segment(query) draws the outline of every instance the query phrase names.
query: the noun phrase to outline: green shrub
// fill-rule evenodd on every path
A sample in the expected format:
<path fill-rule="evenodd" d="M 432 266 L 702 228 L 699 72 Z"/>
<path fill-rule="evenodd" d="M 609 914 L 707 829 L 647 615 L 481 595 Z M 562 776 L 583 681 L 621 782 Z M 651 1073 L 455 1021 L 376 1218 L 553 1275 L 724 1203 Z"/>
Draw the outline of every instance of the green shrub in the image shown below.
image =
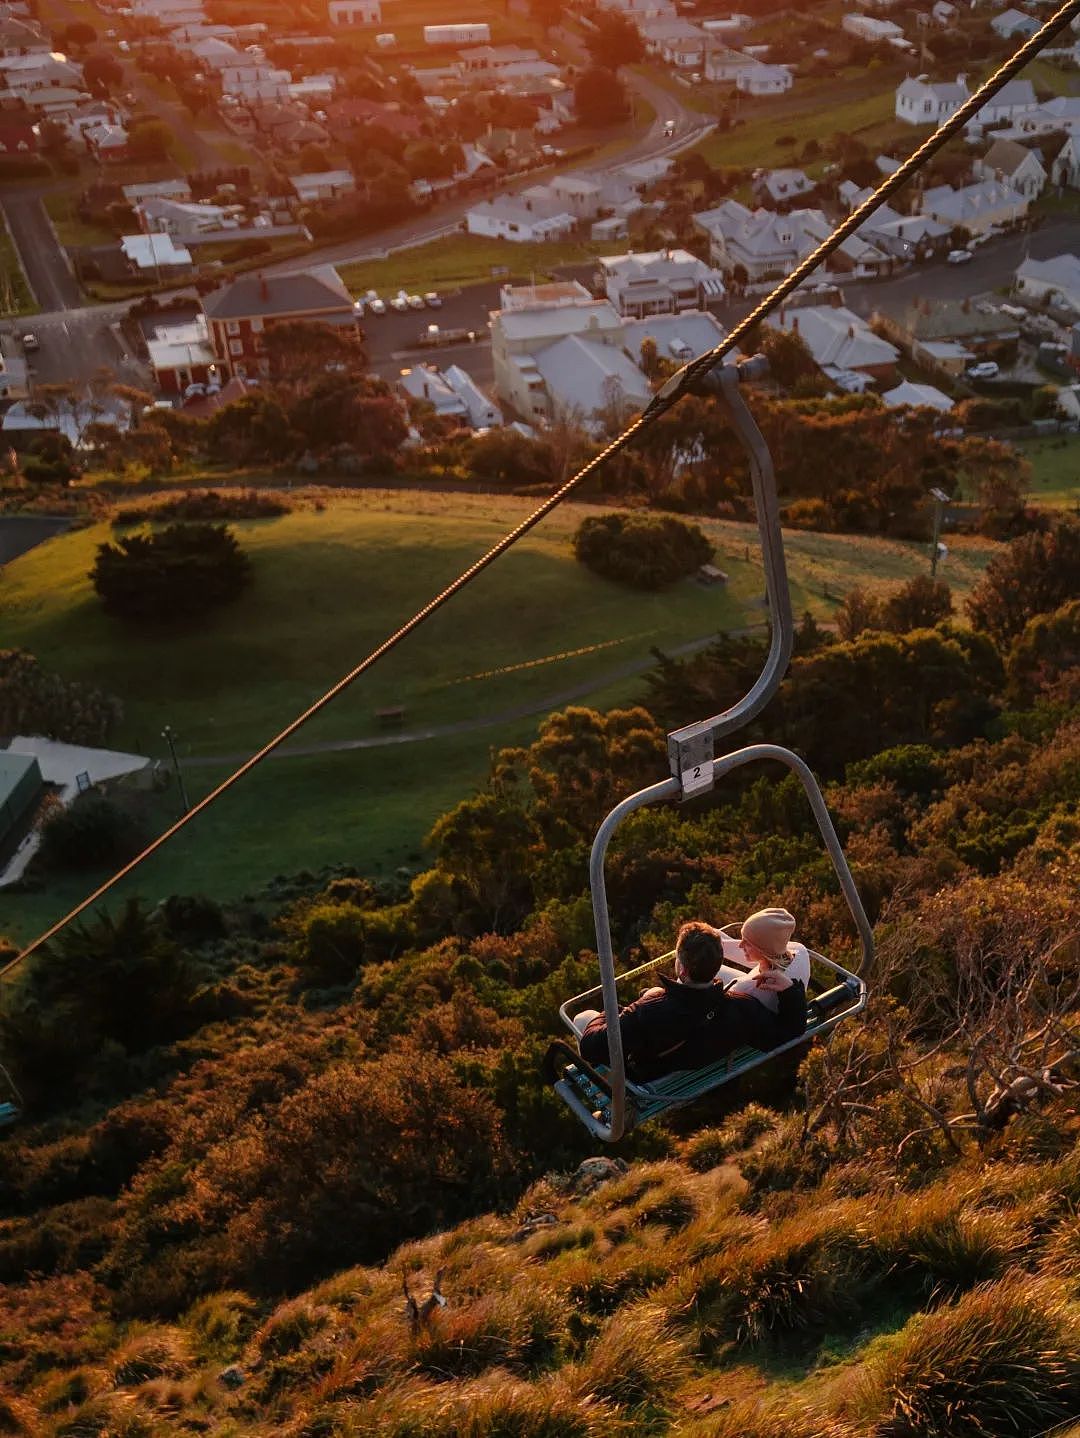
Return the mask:
<path fill-rule="evenodd" d="M 248 1295 L 237 1291 L 227 1291 L 211 1295 L 196 1302 L 182 1318 L 181 1324 L 189 1336 L 194 1356 L 202 1362 L 228 1362 L 236 1358 L 249 1338 L 255 1322 L 255 1303 Z"/>
<path fill-rule="evenodd" d="M 174 524 L 162 530 L 136 534 L 120 539 L 116 545 L 106 543 L 99 546 L 90 579 L 108 614 L 138 623 L 171 624 L 190 622 L 224 604 L 235 601 L 252 580 L 251 565 L 232 532 L 225 525 L 201 524 Z"/>
<path fill-rule="evenodd" d="M 1080 1400 L 1080 1323 L 1055 1286 L 1025 1276 L 979 1287 L 953 1306 L 913 1319 L 881 1360 L 871 1380 L 867 1398 L 880 1415 L 874 1431 L 881 1438 L 992 1438 L 1002 1434 L 1036 1434 L 1075 1415 Z"/>
<path fill-rule="evenodd" d="M 90 792 L 77 797 L 69 807 L 57 809 L 42 827 L 38 861 L 50 870 L 81 870 L 105 866 L 116 867 L 133 857 L 142 846 L 145 838 L 143 829 L 129 812 L 102 794 Z"/>
<path fill-rule="evenodd" d="M 577 559 L 598 574 L 636 588 L 649 590 L 662 588 L 695 571 L 712 557 L 713 548 L 701 528 L 670 516 L 659 517 L 638 512 L 626 514 L 616 512 L 584 519 L 575 534 L 574 549 Z"/>

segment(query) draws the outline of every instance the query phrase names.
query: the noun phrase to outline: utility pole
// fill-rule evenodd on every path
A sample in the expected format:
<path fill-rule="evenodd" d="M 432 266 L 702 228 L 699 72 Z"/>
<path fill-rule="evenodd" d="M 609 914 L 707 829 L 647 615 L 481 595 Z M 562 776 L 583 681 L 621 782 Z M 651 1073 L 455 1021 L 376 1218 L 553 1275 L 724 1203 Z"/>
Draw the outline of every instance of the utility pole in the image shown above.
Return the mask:
<path fill-rule="evenodd" d="M 945 507 L 950 501 L 950 496 L 939 488 L 932 488 L 930 493 L 935 502 L 932 543 L 931 550 L 931 577 L 935 578 L 941 550 L 940 537 Z"/>
<path fill-rule="evenodd" d="M 175 747 L 175 740 L 176 736 L 168 724 L 162 729 L 162 736 L 168 743 L 183 808 L 185 814 L 189 811 L 191 806 L 189 801 Z"/>

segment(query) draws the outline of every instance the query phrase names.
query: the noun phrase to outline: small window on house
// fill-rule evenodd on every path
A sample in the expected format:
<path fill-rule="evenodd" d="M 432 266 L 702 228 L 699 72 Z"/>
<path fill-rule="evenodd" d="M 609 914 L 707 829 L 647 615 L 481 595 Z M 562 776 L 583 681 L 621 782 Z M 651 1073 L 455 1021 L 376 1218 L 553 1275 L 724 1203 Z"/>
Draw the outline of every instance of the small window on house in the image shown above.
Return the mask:
<path fill-rule="evenodd" d="M 253 318 L 250 322 L 250 327 L 253 333 L 257 333 L 262 332 L 264 325 L 262 318 Z"/>
<path fill-rule="evenodd" d="M 244 351 L 243 341 L 235 339 L 229 341 L 229 353 L 232 355 L 242 355 Z"/>
<path fill-rule="evenodd" d="M 263 376 L 268 376 L 270 372 L 270 364 L 268 360 L 264 359 L 260 359 L 258 363 L 259 374 Z"/>
<path fill-rule="evenodd" d="M 930 113 L 932 109 L 932 101 L 928 100 L 924 102 L 924 113 Z"/>
<path fill-rule="evenodd" d="M 226 323 L 226 333 L 229 335 L 236 335 L 240 334 L 241 329 L 239 321 L 235 320 L 228 320 Z"/>

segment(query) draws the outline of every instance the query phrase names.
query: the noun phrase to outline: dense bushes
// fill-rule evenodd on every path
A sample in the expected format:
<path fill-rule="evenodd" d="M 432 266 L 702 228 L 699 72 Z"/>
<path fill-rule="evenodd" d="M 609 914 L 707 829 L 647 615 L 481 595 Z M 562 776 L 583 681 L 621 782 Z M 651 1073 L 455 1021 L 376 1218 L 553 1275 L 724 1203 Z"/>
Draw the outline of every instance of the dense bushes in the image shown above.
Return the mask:
<path fill-rule="evenodd" d="M 225 525 L 199 524 L 175 524 L 163 530 L 121 538 L 116 545 L 106 543 L 99 546 L 90 578 L 108 613 L 118 617 L 142 623 L 186 623 L 238 598 L 252 578 L 250 562 L 231 531 Z"/>
<path fill-rule="evenodd" d="M 713 547 L 699 527 L 669 516 L 659 518 L 643 513 L 612 513 L 587 517 L 578 528 L 574 540 L 576 558 L 598 574 L 639 589 L 659 589 L 695 572 L 712 557 Z"/>
<path fill-rule="evenodd" d="M 1060 520 L 1049 532 L 1027 534 L 1009 544 L 1008 549 L 992 557 L 985 573 L 968 602 L 968 614 L 974 626 L 989 633 L 997 643 L 1007 646 L 1034 616 L 1051 612 L 1071 600 L 1080 598 L 1080 519 L 1069 517 Z"/>
<path fill-rule="evenodd" d="M 132 857 L 142 845 L 146 837 L 139 823 L 122 807 L 101 794 L 89 793 L 78 797 L 69 807 L 56 809 L 42 828 L 39 859 L 48 869 L 75 870 L 120 865 Z"/>
<path fill-rule="evenodd" d="M 116 920 L 106 913 L 89 925 L 74 923 L 29 962 L 0 1020 L 0 1039 L 25 1088 L 45 1093 L 62 1088 L 77 1074 L 91 1066 L 123 1069 L 123 1058 L 180 1036 L 197 1022 L 194 1000 L 200 979 L 195 965 L 132 900 Z"/>
<path fill-rule="evenodd" d="M 111 728 L 122 717 L 122 707 L 118 700 L 93 687 L 62 678 L 41 668 L 36 658 L 25 650 L 0 650 L 0 735 L 41 735 L 70 743 L 104 745 Z"/>
<path fill-rule="evenodd" d="M 275 492 L 248 489 L 244 490 L 188 490 L 152 505 L 118 508 L 111 517 L 115 526 L 144 523 L 150 518 L 156 521 L 167 519 L 188 522 L 218 523 L 229 520 L 245 520 L 279 516 L 290 512 L 291 505 L 285 497 Z"/>

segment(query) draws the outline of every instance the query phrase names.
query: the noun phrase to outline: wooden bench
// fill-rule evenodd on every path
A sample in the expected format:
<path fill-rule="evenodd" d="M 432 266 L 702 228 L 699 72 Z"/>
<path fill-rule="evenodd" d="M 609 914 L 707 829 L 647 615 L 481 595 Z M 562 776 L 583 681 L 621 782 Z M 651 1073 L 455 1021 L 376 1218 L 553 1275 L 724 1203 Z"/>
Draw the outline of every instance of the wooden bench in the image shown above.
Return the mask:
<path fill-rule="evenodd" d="M 728 582 L 728 576 L 726 572 L 710 564 L 702 564 L 697 571 L 697 580 L 704 585 L 712 585 Z"/>
<path fill-rule="evenodd" d="M 404 723 L 405 713 L 405 706 L 391 706 L 375 710 L 375 716 L 381 728 L 391 728 L 400 727 Z"/>

